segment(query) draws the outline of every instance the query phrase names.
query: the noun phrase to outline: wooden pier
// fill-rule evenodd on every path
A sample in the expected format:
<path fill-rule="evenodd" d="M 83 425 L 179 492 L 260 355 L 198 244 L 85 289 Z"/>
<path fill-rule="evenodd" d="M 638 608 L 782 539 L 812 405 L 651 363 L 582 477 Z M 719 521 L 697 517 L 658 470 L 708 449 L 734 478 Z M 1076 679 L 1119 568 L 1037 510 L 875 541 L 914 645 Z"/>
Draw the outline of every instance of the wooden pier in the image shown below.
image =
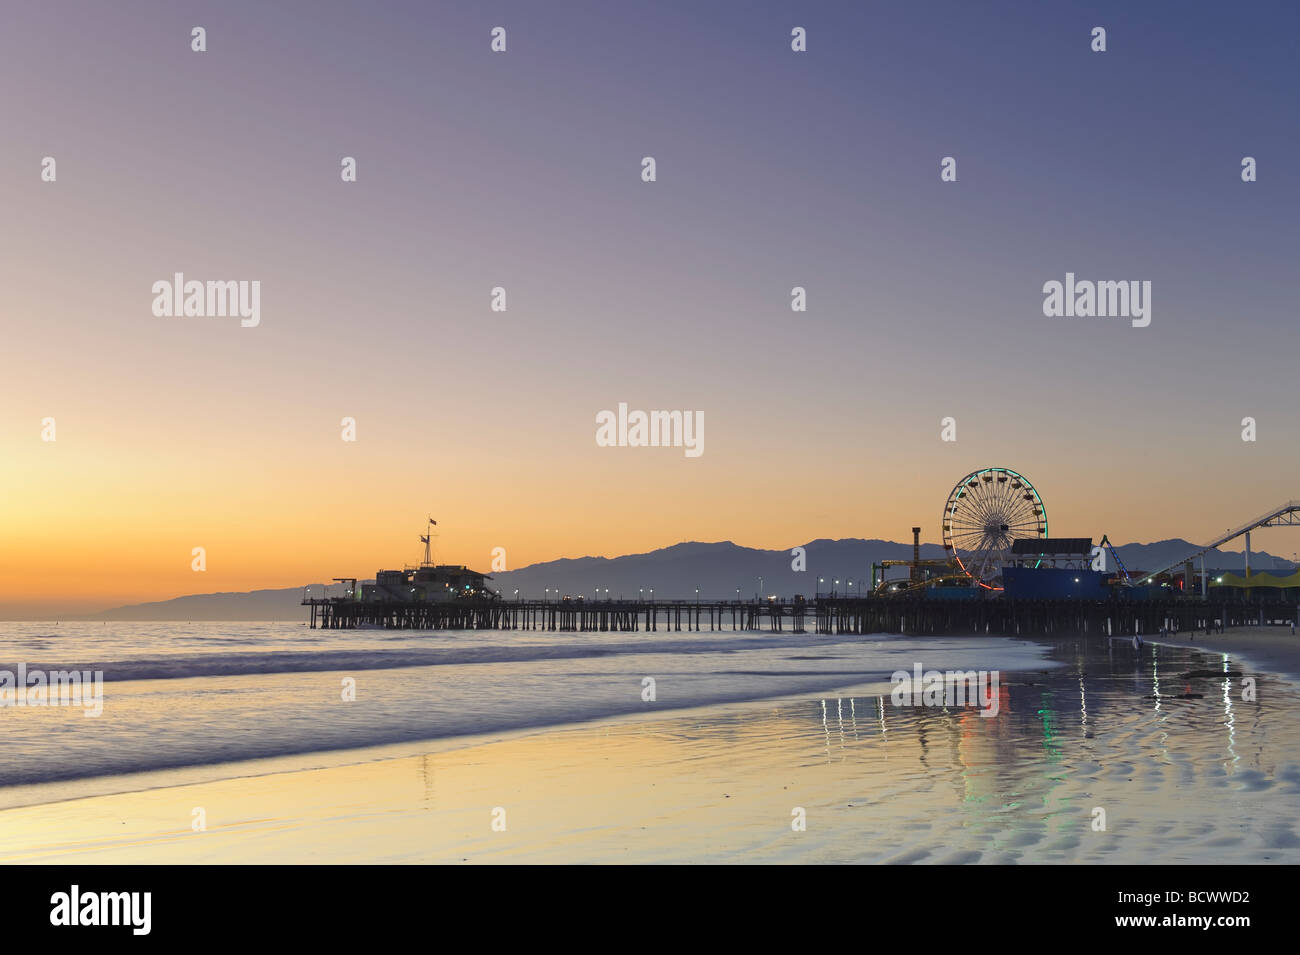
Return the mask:
<path fill-rule="evenodd" d="M 806 601 L 619 601 L 457 600 L 442 602 L 365 602 L 334 598 L 302 600 L 311 610 L 311 628 L 327 629 L 383 628 L 388 629 L 481 629 L 571 631 L 645 631 L 759 630 L 805 632 L 805 622 L 813 604 Z"/>
<path fill-rule="evenodd" d="M 1225 627 L 1288 623 L 1297 620 L 1297 603 L 1283 600 L 1220 602 L 1191 598 L 1152 600 L 951 600 L 885 596 L 879 597 L 733 601 L 457 600 L 442 602 L 367 602 L 338 598 L 303 599 L 311 611 L 310 627 L 325 629 L 381 628 L 419 630 L 524 630 L 576 632 L 752 631 L 835 634 L 984 634 L 1037 636 L 1059 634 L 1140 635 L 1150 637 L 1169 627 L 1185 632 Z"/>
<path fill-rule="evenodd" d="M 1151 637 L 1166 628 L 1186 632 L 1228 627 L 1287 623 L 1297 620 L 1297 603 L 1282 601 L 1248 602 L 1222 602 L 1176 598 L 1157 600 L 1022 600 L 1000 599 L 974 600 L 899 599 L 887 598 L 819 601 L 815 611 L 817 633 L 887 633 L 929 635 L 970 633 L 1010 636 L 1043 636 L 1071 634 Z"/>

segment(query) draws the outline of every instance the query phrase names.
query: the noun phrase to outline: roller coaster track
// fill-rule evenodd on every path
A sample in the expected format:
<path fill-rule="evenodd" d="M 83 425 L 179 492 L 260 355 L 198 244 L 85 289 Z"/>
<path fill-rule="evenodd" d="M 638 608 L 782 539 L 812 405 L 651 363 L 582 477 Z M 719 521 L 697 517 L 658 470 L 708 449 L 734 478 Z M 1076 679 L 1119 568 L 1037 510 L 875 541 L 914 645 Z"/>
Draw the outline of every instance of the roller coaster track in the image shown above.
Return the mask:
<path fill-rule="evenodd" d="M 1153 579 L 1203 555 L 1238 537 L 1245 535 L 1257 528 L 1275 526 L 1300 526 L 1300 500 L 1291 500 L 1240 526 L 1227 532 L 1201 549 L 1157 571 L 1144 575 L 1148 579 Z"/>

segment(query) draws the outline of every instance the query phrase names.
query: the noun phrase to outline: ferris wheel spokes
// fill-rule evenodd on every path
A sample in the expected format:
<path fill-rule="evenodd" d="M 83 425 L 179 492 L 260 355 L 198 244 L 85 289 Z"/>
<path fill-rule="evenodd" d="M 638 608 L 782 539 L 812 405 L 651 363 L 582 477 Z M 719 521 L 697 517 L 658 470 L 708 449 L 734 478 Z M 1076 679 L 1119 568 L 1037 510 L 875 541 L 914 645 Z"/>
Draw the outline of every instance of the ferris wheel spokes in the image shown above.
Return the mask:
<path fill-rule="evenodd" d="M 949 495 L 942 522 L 944 545 L 960 568 L 980 586 L 990 589 L 1000 589 L 1001 566 L 1008 560 L 1015 541 L 1027 538 L 1044 538 L 1047 534 L 1046 512 L 1041 498 L 1026 477 L 1008 468 L 984 468 L 970 473 L 960 480 Z"/>

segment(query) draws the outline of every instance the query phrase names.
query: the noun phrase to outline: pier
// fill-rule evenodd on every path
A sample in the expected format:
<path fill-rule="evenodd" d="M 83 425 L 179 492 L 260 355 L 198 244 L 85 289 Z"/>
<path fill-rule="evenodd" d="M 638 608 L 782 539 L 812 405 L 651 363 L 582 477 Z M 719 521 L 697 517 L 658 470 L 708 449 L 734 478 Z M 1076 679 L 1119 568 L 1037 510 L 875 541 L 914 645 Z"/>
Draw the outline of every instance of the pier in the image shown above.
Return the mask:
<path fill-rule="evenodd" d="M 645 631 L 760 630 L 804 632 L 812 603 L 807 601 L 598 601 L 463 599 L 439 602 L 361 601 L 336 598 L 307 598 L 302 603 L 311 608 L 310 627 L 324 629 L 374 628 L 427 630 L 444 629 L 544 630 L 549 631 Z"/>
<path fill-rule="evenodd" d="M 487 630 L 517 630 L 587 632 L 729 631 L 837 634 L 892 633 L 922 635 L 963 634 L 1046 636 L 1058 634 L 1140 635 L 1150 637 L 1167 628 L 1186 632 L 1237 626 L 1284 624 L 1297 620 L 1297 602 L 1278 599 L 1222 602 L 1195 598 L 1078 600 L 959 600 L 868 596 L 864 597 L 819 597 L 811 600 L 643 601 L 461 599 L 441 602 L 363 601 L 340 598 L 305 598 L 312 629 Z"/>

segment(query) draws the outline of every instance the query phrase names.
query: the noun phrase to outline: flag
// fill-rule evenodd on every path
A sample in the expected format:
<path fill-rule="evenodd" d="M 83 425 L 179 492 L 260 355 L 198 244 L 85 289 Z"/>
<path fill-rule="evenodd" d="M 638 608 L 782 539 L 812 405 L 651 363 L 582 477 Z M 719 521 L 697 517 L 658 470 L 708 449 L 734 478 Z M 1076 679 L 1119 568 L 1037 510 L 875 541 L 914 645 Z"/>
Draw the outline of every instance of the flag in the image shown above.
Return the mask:
<path fill-rule="evenodd" d="M 437 524 L 437 522 L 431 518 L 429 518 L 429 522 L 432 526 Z"/>

